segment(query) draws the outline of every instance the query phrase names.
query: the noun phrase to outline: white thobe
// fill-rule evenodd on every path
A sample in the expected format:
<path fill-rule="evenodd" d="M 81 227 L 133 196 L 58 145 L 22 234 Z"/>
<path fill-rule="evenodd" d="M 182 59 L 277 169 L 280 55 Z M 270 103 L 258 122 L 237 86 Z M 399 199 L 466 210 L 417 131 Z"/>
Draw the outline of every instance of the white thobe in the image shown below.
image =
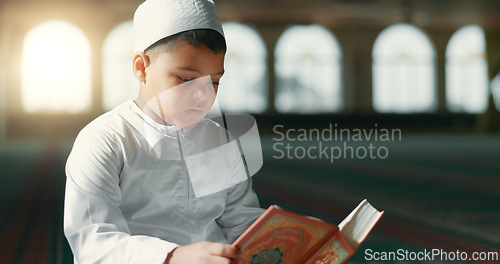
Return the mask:
<path fill-rule="evenodd" d="M 75 257 L 75 263 L 163 263 L 169 252 L 179 245 L 186 245 L 199 241 L 231 243 L 263 212 L 251 187 L 250 179 L 217 192 L 200 197 L 194 194 L 185 159 L 185 153 L 216 148 L 223 145 L 227 137 L 224 129 L 208 119 L 203 119 L 195 128 L 187 130 L 158 124 L 146 115 L 130 100 L 98 118 L 85 127 L 78 135 L 66 165 L 67 178 L 65 200 L 64 231 Z M 245 168 L 237 145 L 226 144 L 222 151 L 211 152 L 218 169 L 223 164 L 227 170 L 221 174 L 245 175 Z M 203 162 L 195 171 L 208 171 L 211 162 L 205 158 Z"/>

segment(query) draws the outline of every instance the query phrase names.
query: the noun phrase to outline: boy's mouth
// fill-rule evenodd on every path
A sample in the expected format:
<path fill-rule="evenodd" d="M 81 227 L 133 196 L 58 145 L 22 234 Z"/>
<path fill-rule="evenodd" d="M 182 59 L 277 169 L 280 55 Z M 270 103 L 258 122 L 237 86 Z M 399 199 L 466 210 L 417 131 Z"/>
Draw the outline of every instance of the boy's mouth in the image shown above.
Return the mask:
<path fill-rule="evenodd" d="M 195 116 L 199 116 L 203 113 L 201 109 L 197 108 L 191 108 L 184 110 L 190 115 Z"/>

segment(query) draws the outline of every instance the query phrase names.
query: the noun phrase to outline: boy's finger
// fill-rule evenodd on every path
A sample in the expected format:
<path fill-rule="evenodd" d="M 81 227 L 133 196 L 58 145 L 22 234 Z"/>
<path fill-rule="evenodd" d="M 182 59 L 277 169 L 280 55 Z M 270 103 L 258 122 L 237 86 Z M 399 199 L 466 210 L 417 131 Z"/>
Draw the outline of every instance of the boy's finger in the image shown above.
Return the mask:
<path fill-rule="evenodd" d="M 232 260 L 226 257 L 216 256 L 211 256 L 211 258 L 207 260 L 207 263 L 212 264 L 231 264 L 233 263 Z"/>
<path fill-rule="evenodd" d="M 239 249 L 233 246 L 219 243 L 214 243 L 211 252 L 214 255 L 230 258 L 236 258 L 239 254 Z"/>

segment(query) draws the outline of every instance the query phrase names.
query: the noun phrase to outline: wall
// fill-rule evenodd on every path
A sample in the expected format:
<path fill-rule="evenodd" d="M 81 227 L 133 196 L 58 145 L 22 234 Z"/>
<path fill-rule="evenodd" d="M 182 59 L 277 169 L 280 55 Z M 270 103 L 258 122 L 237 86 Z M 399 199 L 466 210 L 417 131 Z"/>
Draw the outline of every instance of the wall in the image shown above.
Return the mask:
<path fill-rule="evenodd" d="M 2 61 L 0 79 L 0 137 L 63 135 L 73 136 L 88 122 L 103 112 L 101 104 L 101 47 L 106 36 L 113 27 L 124 21 L 132 18 L 135 8 L 142 1 L 132 0 L 124 1 L 112 0 L 102 1 L 94 0 L 90 1 L 78 0 L 69 1 L 55 0 L 40 1 L 30 0 L 0 1 L 0 57 Z M 363 114 L 373 114 L 372 105 L 372 72 L 371 51 L 376 37 L 383 29 L 392 24 L 402 22 L 412 23 L 422 29 L 431 39 L 437 52 L 436 69 L 437 83 L 438 113 L 447 113 L 445 106 L 444 55 L 447 42 L 453 33 L 462 26 L 473 23 L 482 25 L 485 30 L 498 32 L 500 28 L 500 18 L 497 14 L 500 9 L 500 1 L 467 1 L 463 0 L 447 1 L 392 1 L 388 0 L 370 1 L 328 1 L 324 0 L 304 1 L 282 0 L 268 1 L 216 0 L 221 21 L 236 21 L 252 25 L 262 37 L 270 54 L 274 53 L 274 46 L 279 36 L 287 26 L 297 23 L 318 23 L 331 30 L 340 43 L 343 53 L 343 81 L 345 110 L 342 114 L 352 115 Z M 93 53 L 92 60 L 92 79 L 93 105 L 89 112 L 77 115 L 29 115 L 23 112 L 20 106 L 20 63 L 22 46 L 25 34 L 35 25 L 48 19 L 61 19 L 69 21 L 79 27 L 89 39 Z M 274 99 L 274 59 L 269 55 L 268 65 L 269 71 L 269 108 L 266 114 L 271 117 L 276 114 L 272 103 Z"/>

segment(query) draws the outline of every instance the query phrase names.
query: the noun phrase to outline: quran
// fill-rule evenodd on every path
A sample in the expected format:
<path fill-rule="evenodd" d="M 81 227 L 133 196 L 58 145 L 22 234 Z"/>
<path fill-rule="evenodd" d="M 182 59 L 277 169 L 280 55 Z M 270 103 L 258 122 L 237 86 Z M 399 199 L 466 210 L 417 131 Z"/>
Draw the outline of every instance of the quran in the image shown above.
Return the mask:
<path fill-rule="evenodd" d="M 320 264 L 343 263 L 357 250 L 384 212 L 378 211 L 365 199 L 337 226 L 315 218 L 305 216 L 285 210 L 275 205 L 271 205 L 232 245 L 241 249 L 241 254 L 237 261 L 238 264 L 274 264 L 283 263 L 290 264 L 294 263 L 301 264 Z"/>

